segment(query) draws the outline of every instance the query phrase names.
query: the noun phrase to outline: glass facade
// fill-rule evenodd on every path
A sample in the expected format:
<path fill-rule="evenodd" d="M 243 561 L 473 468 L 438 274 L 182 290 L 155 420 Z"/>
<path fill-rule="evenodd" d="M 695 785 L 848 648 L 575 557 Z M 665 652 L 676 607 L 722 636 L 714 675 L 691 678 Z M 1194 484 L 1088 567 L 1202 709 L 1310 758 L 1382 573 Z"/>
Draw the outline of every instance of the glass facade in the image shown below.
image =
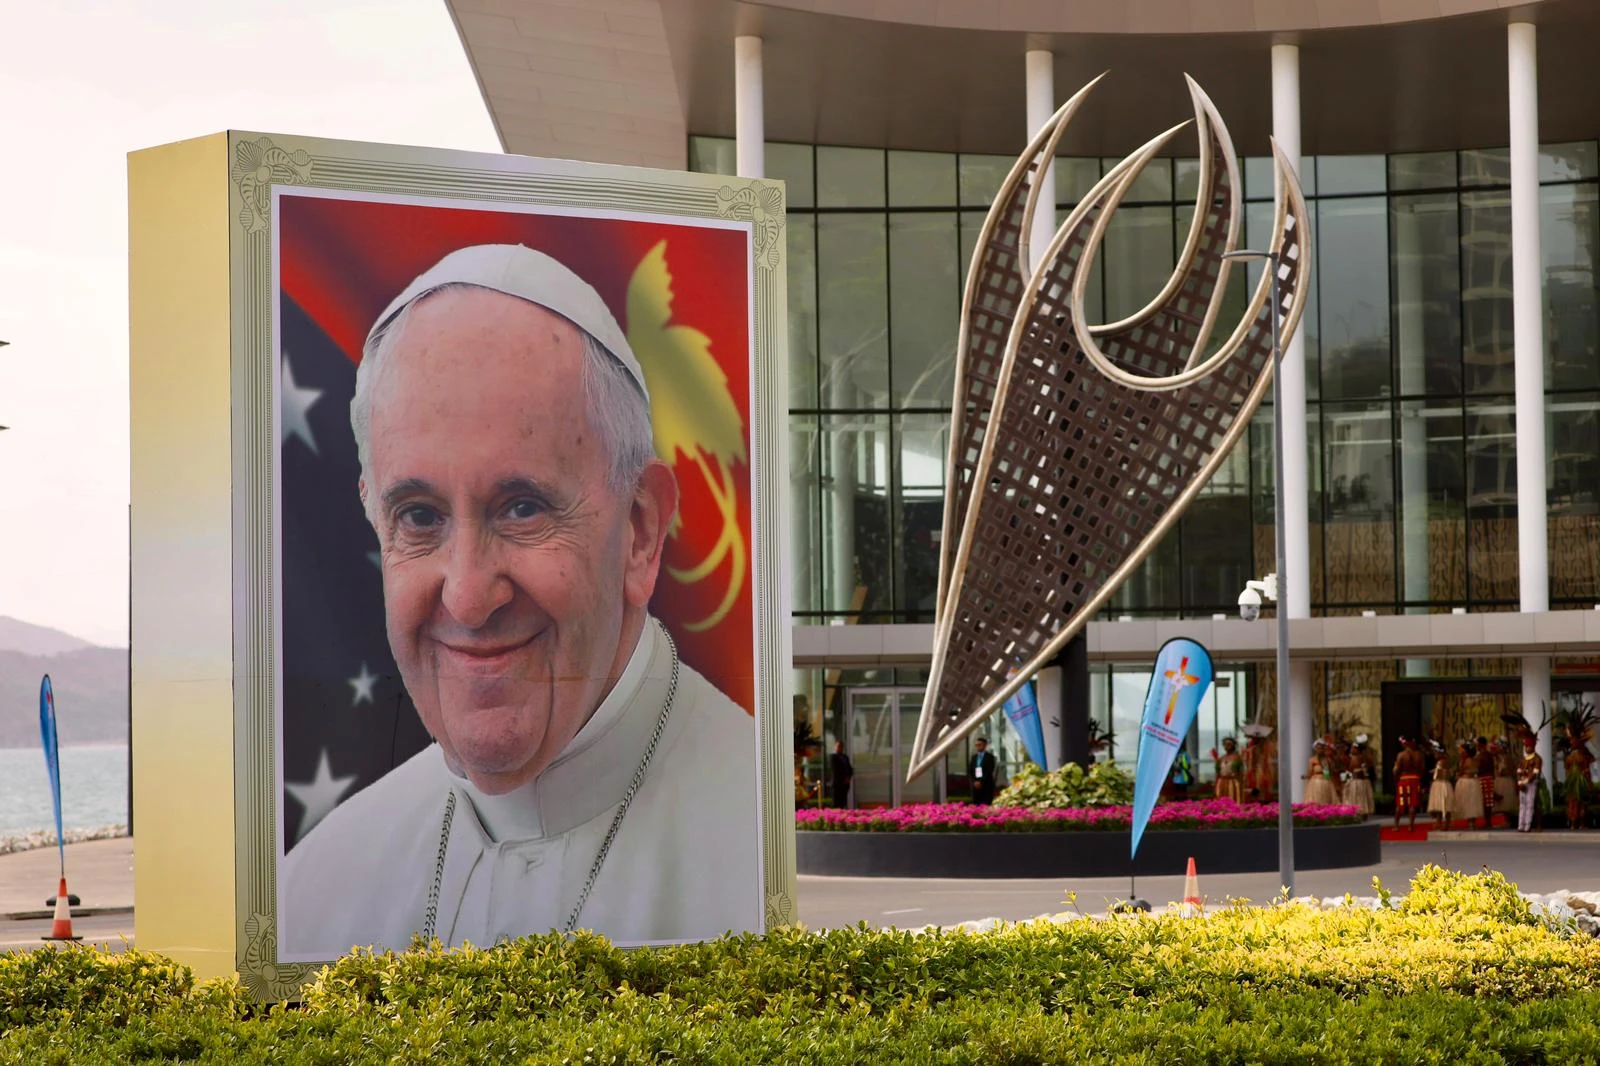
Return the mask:
<path fill-rule="evenodd" d="M 1518 596 L 1509 160 L 1504 149 L 1305 160 L 1304 182 L 1316 226 L 1314 287 L 1302 326 L 1307 372 L 1313 613 L 1336 614 L 1515 610 Z M 960 292 L 977 230 L 1012 158 L 771 143 L 766 173 L 787 182 L 795 621 L 930 622 L 932 618 Z M 1600 601 L 1600 323 L 1595 274 L 1600 232 L 1600 154 L 1594 141 L 1544 146 L 1540 159 L 1547 405 L 1547 489 L 1551 608 L 1587 608 Z M 1247 440 L 1109 605 L 1107 617 L 1202 617 L 1233 612 L 1243 582 L 1274 569 L 1271 407 L 1259 411 Z M 1191 216 L 1196 163 L 1176 158 L 1151 166 L 1115 216 L 1090 283 L 1090 304 L 1109 322 L 1141 308 L 1168 277 Z M 1318 724 L 1341 699 L 1429 665 L 1391 663 L 1318 667 Z M 1272 179 L 1267 159 L 1245 160 L 1246 245 L 1259 246 L 1271 221 Z M 1056 163 L 1058 220 L 1115 160 L 1063 158 Z M 696 170 L 732 172 L 732 142 L 695 136 L 688 155 Z M 1271 698 L 1270 671 L 1252 670 L 1224 699 Z M 1098 672 L 1109 708 L 1121 673 Z M 1242 307 L 1247 287 L 1241 278 L 1229 301 Z"/>

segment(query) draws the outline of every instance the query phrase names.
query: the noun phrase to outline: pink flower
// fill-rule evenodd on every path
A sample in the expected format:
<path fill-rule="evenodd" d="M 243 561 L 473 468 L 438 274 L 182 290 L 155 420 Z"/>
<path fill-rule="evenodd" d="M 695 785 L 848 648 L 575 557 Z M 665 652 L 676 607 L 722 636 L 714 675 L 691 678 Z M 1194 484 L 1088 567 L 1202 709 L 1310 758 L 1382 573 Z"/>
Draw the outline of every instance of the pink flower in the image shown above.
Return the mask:
<path fill-rule="evenodd" d="M 843 810 L 806 808 L 796 811 L 796 828 L 804 830 L 907 832 L 1059 831 L 1063 830 L 1110 831 L 1129 829 L 1133 810 L 1130 806 L 1075 809 L 1033 809 L 981 807 L 960 803 L 935 804 L 925 803 L 892 808 Z M 1277 825 L 1277 804 L 1238 804 L 1226 798 L 1158 804 L 1150 817 L 1148 829 L 1265 828 Z M 1362 820 L 1353 806 L 1296 804 L 1293 811 L 1296 826 L 1347 824 Z"/>

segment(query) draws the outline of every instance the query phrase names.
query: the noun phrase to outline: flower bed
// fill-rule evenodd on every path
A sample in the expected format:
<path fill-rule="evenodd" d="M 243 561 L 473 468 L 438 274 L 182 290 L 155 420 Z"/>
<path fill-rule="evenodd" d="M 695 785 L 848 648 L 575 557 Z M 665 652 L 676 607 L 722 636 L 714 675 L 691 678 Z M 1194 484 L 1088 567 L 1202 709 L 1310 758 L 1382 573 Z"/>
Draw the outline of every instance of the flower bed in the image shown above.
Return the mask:
<path fill-rule="evenodd" d="M 1125 831 L 1131 828 L 1132 806 L 1037 810 L 1024 808 L 987 807 L 955 803 L 906 805 L 898 808 L 840 810 L 806 808 L 795 812 L 798 830 L 873 832 L 1008 832 Z M 1240 804 L 1228 799 L 1158 803 L 1148 823 L 1148 831 L 1275 828 L 1280 811 L 1276 804 Z M 1297 827 L 1352 825 L 1365 820 L 1354 806 L 1294 804 L 1294 822 Z"/>

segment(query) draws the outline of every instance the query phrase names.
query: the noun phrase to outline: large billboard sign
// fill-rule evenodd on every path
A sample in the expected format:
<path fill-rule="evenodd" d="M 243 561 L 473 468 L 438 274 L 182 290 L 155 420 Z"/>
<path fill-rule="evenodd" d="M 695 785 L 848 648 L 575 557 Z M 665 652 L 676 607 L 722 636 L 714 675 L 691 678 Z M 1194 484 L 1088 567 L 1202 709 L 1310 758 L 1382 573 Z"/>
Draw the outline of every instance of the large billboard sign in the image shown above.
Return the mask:
<path fill-rule="evenodd" d="M 451 946 L 584 928 L 623 944 L 676 943 L 765 928 L 792 919 L 792 798 L 783 784 L 782 669 L 788 658 L 779 562 L 781 440 L 782 188 L 728 178 L 236 133 L 131 156 L 134 422 L 134 744 L 141 947 L 204 946 L 187 959 L 206 972 L 237 970 L 263 999 L 289 998 L 315 967 L 361 945 L 402 950 L 418 936 Z M 227 800 L 231 833 L 231 921 L 192 914 L 195 857 L 176 824 L 208 799 Z M 171 743 L 186 721 L 199 743 L 194 760 L 227 761 L 174 779 Z"/>

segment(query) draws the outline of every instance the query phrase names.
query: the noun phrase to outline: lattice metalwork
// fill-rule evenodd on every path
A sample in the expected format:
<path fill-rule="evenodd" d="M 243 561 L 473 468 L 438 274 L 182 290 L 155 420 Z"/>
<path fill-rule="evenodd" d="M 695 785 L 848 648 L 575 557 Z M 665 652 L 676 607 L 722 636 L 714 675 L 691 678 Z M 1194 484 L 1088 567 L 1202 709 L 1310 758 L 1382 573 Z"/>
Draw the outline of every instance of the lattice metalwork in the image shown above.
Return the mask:
<path fill-rule="evenodd" d="M 1082 308 L 1086 279 L 1111 217 L 1132 183 L 1182 126 L 1162 133 L 1105 176 L 1056 232 L 1036 271 L 1027 271 L 1026 229 L 1038 191 L 1032 182 L 1088 88 L 1063 107 L 1024 153 L 996 200 L 976 251 L 964 307 L 948 481 L 950 488 L 933 665 L 909 768 L 912 779 L 929 768 L 1074 637 L 1166 532 L 1243 435 L 1270 382 L 1272 351 L 1271 279 L 1265 270 L 1239 325 L 1209 356 L 1207 350 L 1225 288 L 1240 220 L 1238 163 L 1225 127 L 1205 94 L 1191 80 L 1201 161 L 1195 220 L 1170 281 L 1144 310 L 1117 323 L 1089 327 Z M 1309 237 L 1306 208 L 1293 169 L 1274 146 L 1278 195 L 1271 250 L 1278 254 L 1280 332 L 1285 344 L 1297 326 L 1308 292 Z"/>

